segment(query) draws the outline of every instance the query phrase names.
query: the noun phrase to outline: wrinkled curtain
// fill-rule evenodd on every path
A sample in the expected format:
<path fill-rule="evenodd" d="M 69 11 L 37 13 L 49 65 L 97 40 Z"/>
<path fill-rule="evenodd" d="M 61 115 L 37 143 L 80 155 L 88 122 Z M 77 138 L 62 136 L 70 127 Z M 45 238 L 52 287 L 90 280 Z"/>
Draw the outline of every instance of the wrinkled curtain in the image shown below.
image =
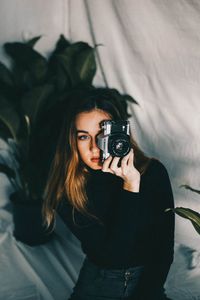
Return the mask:
<path fill-rule="evenodd" d="M 1 2 L 0 17 L 1 32 L 0 41 L 2 47 L 4 42 L 30 38 L 42 33 L 43 37 L 36 47 L 47 56 L 61 32 L 72 42 L 81 40 L 96 46 L 96 54 L 98 69 L 94 83 L 98 86 L 107 86 L 116 88 L 122 93 L 131 95 L 140 105 L 130 104 L 131 122 L 132 133 L 147 155 L 159 158 L 167 168 L 171 180 L 176 206 L 188 207 L 200 212 L 200 195 L 179 186 L 186 184 L 200 190 L 200 144 L 199 140 L 200 122 L 200 2 L 196 0 L 87 0 L 30 1 L 20 0 L 10 1 L 4 0 Z M 12 236 L 12 214 L 9 208 L 9 199 L 10 185 L 4 175 L 0 174 L 0 279 L 1 283 L 0 294 L 0 299 L 35 299 L 61 300 L 67 298 L 76 280 L 83 257 L 78 242 L 63 226 L 59 229 L 55 239 L 52 243 L 32 249 L 25 245 L 16 242 Z M 185 300 L 196 299 L 200 294 L 199 282 L 200 278 L 200 237 L 196 232 L 189 221 L 176 216 L 176 227 L 175 259 L 166 283 L 167 295 L 175 300 Z M 0 56 L 6 63 L 6 59 L 1 46 L 0 52 Z"/>

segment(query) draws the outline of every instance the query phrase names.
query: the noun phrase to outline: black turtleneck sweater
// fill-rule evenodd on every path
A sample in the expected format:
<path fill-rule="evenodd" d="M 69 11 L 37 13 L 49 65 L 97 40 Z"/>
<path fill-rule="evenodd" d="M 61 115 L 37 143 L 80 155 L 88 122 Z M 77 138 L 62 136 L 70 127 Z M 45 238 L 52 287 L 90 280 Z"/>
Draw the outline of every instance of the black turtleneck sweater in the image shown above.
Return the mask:
<path fill-rule="evenodd" d="M 83 251 L 93 263 L 103 268 L 122 269 L 134 266 L 141 265 L 145 266 L 144 271 L 137 290 L 137 300 L 152 300 L 157 299 L 155 295 L 156 291 L 163 288 L 170 266 L 173 260 L 174 232 L 174 214 L 171 212 L 165 212 L 165 208 L 173 208 L 174 204 L 172 190 L 168 174 L 166 169 L 162 163 L 156 159 L 152 159 L 146 171 L 141 177 L 139 192 L 131 192 L 123 189 L 123 180 L 115 175 L 97 170 L 89 169 L 89 177 L 86 187 L 86 192 L 88 197 L 87 206 L 87 211 L 98 218 L 95 218 L 89 215 L 85 215 L 73 209 L 67 198 L 62 199 L 57 208 L 57 212 L 68 227 L 76 237 L 80 240 Z M 42 223 L 40 210 L 37 210 L 38 214 L 38 219 L 36 215 L 29 217 L 29 215 L 25 216 L 24 221 L 24 226 L 28 228 L 27 233 L 15 232 L 15 236 L 20 240 L 30 245 L 36 245 L 48 241 L 47 233 L 41 223 Z M 35 227 L 32 223 L 34 217 Z"/>
<path fill-rule="evenodd" d="M 174 204 L 172 190 L 168 174 L 166 169 L 162 163 L 156 159 L 152 159 L 146 171 L 141 177 L 139 192 L 130 192 L 123 189 L 123 180 L 115 175 L 97 170 L 90 169 L 90 174 L 86 189 L 88 199 L 87 210 L 98 218 L 97 219 L 74 210 L 74 218 L 73 220 L 72 206 L 66 198 L 62 200 L 57 209 L 58 214 L 76 237 L 80 240 L 83 251 L 93 263 L 104 268 L 120 269 L 140 265 L 145 265 L 145 271 L 141 283 L 141 293 L 146 294 L 151 299 L 150 297 L 156 289 L 162 288 L 165 281 L 171 264 L 173 260 L 174 232 L 174 214 L 171 212 L 165 212 L 165 208 L 173 208 Z"/>

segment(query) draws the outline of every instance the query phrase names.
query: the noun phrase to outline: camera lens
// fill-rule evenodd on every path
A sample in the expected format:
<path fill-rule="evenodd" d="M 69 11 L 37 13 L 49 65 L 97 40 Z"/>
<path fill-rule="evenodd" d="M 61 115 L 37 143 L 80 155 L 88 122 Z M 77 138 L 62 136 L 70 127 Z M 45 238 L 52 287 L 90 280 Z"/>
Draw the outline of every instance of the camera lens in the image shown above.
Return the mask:
<path fill-rule="evenodd" d="M 115 156 L 122 157 L 128 154 L 130 150 L 130 144 L 129 137 L 127 136 L 122 137 L 114 138 L 110 141 L 110 145 L 109 150 L 111 151 L 109 151 L 112 156 Z"/>

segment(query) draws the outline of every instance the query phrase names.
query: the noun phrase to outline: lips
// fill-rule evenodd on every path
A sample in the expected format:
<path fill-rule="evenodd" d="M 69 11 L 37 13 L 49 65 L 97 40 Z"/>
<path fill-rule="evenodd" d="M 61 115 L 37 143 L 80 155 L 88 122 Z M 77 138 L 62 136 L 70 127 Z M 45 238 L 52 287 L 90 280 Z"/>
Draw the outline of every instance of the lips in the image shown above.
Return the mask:
<path fill-rule="evenodd" d="M 94 162 L 99 162 L 100 160 L 100 158 L 98 157 L 95 157 L 91 158 L 91 161 Z"/>

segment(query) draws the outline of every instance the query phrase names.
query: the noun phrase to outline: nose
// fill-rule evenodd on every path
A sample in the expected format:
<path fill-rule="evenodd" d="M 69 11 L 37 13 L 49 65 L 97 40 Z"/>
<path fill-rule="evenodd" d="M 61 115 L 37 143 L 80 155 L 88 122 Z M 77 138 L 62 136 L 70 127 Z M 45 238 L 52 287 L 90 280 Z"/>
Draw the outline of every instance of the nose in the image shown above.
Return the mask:
<path fill-rule="evenodd" d="M 91 141 L 90 149 L 92 151 L 90 152 L 97 153 L 99 152 L 99 149 L 96 142 L 96 138 L 92 138 Z"/>

